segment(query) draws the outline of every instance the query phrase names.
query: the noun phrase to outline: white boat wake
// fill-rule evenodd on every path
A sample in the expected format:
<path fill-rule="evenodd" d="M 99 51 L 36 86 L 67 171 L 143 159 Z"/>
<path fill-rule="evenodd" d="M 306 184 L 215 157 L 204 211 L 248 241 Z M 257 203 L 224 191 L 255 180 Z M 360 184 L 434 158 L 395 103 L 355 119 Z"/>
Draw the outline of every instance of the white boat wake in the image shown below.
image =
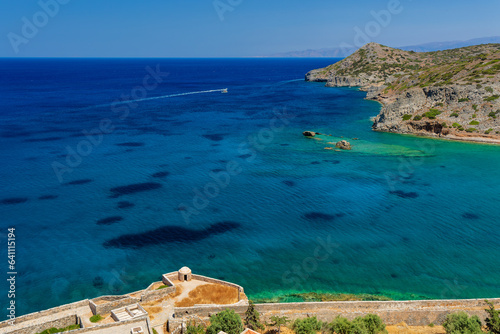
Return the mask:
<path fill-rule="evenodd" d="M 162 99 L 188 95 L 201 94 L 218 92 L 223 93 L 227 93 L 228 89 L 226 88 L 222 89 L 209 90 L 190 92 L 174 94 L 160 96 L 143 98 L 142 99 L 128 100 L 122 100 L 116 101 L 112 103 L 96 105 L 82 108 L 78 109 L 80 110 L 91 109 L 95 108 L 108 107 L 115 106 L 123 104 L 128 104 L 138 102 Z"/>

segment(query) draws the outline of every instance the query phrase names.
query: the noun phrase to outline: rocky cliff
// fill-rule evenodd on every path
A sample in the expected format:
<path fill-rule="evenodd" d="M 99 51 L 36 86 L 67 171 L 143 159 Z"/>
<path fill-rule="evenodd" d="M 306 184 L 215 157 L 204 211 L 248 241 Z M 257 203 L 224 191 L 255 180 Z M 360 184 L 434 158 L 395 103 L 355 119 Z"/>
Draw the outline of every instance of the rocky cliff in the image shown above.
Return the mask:
<path fill-rule="evenodd" d="M 326 82 L 328 87 L 358 87 L 367 92 L 367 98 L 379 101 L 382 105 L 380 113 L 376 116 L 373 126 L 373 130 L 443 137 L 451 139 L 500 143 L 500 44 L 488 44 L 449 50 L 423 53 L 399 50 L 374 43 L 368 43 L 350 56 L 339 62 L 325 68 L 313 70 L 306 74 L 306 81 Z"/>

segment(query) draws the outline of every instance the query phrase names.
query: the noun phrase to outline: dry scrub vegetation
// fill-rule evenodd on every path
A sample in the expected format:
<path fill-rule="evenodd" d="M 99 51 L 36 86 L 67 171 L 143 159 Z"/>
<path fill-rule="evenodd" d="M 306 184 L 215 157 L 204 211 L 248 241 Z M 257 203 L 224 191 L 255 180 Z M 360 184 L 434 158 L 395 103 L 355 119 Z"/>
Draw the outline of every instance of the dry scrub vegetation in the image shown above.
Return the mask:
<path fill-rule="evenodd" d="M 189 307 L 193 306 L 197 304 L 232 304 L 238 302 L 238 290 L 233 287 L 219 285 L 213 284 L 206 284 L 199 286 L 190 292 L 189 291 L 188 297 L 182 300 L 175 303 L 175 307 Z"/>

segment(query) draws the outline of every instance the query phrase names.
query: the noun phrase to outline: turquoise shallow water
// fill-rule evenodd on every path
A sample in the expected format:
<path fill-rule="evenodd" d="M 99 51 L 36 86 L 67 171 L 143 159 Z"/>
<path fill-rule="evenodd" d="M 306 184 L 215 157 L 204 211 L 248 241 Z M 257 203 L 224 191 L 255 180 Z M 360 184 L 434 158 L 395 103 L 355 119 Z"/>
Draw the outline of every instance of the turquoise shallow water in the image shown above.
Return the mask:
<path fill-rule="evenodd" d="M 335 89 L 300 80 L 309 69 L 325 66 L 334 61 L 317 59 L 287 60 L 246 59 L 234 60 L 150 60 L 3 60 L 1 128 L 0 167 L 2 230 L 15 225 L 17 233 L 17 301 L 20 314 L 104 294 L 120 294 L 144 288 L 162 274 L 187 265 L 195 272 L 241 284 L 252 299 L 298 292 L 330 292 L 382 294 L 396 299 L 497 297 L 500 293 L 498 228 L 500 147 L 372 132 L 370 117 L 377 115 L 380 107 L 376 102 L 363 100 L 365 93 L 350 88 Z M 140 102 L 123 121 L 109 107 L 79 108 L 109 103 L 140 84 L 146 72 L 144 67 L 158 65 L 170 74 L 148 97 L 229 87 L 229 94 L 211 93 Z M 60 183 L 51 166 L 54 161 L 65 163 L 68 147 L 76 148 L 83 138 L 80 131 L 96 127 L 103 118 L 109 118 L 115 128 Z M 237 164 L 239 174 L 230 176 L 228 184 L 214 189 L 212 175 L 220 175 L 229 164 Z M 353 152 L 325 150 L 331 140 L 343 137 L 354 144 Z M 314 140 L 302 137 L 304 129 L 333 135 Z M 203 201 L 195 196 L 206 187 L 213 196 Z M 277 113 L 288 115 L 284 128 L 280 121 L 273 123 Z M 199 205 L 188 221 L 184 218 L 196 200 Z M 5 199 L 24 199 L 15 205 Z M 3 293 L 2 306 L 8 302 Z"/>

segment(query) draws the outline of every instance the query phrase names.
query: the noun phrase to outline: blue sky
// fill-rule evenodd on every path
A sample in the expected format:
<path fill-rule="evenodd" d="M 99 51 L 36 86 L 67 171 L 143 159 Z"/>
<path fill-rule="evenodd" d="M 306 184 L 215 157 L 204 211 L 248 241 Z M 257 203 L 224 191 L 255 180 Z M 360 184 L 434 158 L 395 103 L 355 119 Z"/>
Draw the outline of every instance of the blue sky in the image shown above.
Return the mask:
<path fill-rule="evenodd" d="M 5 0 L 0 3 L 0 57 L 227 57 L 258 56 L 296 50 L 336 47 L 342 44 L 354 44 L 357 31 L 367 32 L 367 27 L 372 29 L 370 40 L 392 46 L 400 46 L 439 41 L 461 40 L 500 35 L 500 0 L 488 0 L 479 2 L 427 0 L 370 0 L 346 1 L 324 0 L 146 0 L 138 1 L 115 0 Z M 386 11 L 391 4 L 399 10 L 390 15 L 390 24 L 376 22 L 371 12 Z M 39 2 L 59 5 L 58 11 L 51 16 L 43 14 Z M 28 29 L 32 23 L 36 30 Z"/>

